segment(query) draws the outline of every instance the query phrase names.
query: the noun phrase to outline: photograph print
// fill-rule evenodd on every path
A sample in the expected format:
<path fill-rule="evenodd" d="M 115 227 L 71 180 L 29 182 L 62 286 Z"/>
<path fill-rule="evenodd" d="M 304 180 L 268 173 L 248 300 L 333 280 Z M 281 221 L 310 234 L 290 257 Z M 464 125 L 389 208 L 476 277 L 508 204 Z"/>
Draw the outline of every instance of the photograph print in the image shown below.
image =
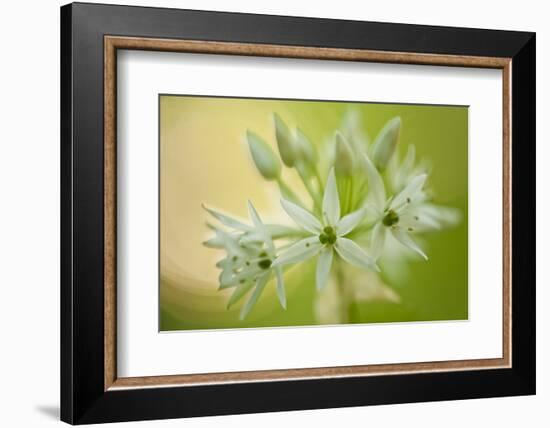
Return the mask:
<path fill-rule="evenodd" d="M 468 106 L 219 97 L 172 94 L 159 94 L 160 241 L 159 331 L 169 331 L 409 322 L 430 322 L 468 319 Z"/>

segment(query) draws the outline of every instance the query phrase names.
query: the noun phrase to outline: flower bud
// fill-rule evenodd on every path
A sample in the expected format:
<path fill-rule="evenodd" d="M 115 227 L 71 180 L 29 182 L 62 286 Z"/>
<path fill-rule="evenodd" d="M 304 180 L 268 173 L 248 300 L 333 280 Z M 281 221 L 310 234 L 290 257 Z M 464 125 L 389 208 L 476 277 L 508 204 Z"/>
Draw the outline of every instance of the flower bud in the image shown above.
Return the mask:
<path fill-rule="evenodd" d="M 301 130 L 298 127 L 296 130 L 296 144 L 297 150 L 302 161 L 312 166 L 316 164 L 318 160 L 318 156 L 316 148 L 313 144 Z"/>
<path fill-rule="evenodd" d="M 368 148 L 369 144 L 369 140 L 368 136 L 363 129 L 361 114 L 359 110 L 355 109 L 350 109 L 345 112 L 340 129 L 343 135 L 347 138 L 349 143 L 355 148 L 358 153 L 365 152 Z"/>
<path fill-rule="evenodd" d="M 353 174 L 355 167 L 354 153 L 349 143 L 341 133 L 337 130 L 335 137 L 335 159 L 334 163 L 335 167 L 335 171 L 338 175 L 345 176 L 349 176 Z"/>
<path fill-rule="evenodd" d="M 267 180 L 275 180 L 279 177 L 281 169 L 281 165 L 276 155 L 266 142 L 253 132 L 247 131 L 246 135 L 251 155 L 256 166 L 261 175 Z"/>
<path fill-rule="evenodd" d="M 296 150 L 295 144 L 292 136 L 287 126 L 279 116 L 275 113 L 273 116 L 274 120 L 275 130 L 275 134 L 278 147 L 281 158 L 284 164 L 289 167 L 293 167 L 295 163 L 297 155 Z"/>
<path fill-rule="evenodd" d="M 374 163 L 379 170 L 384 170 L 388 163 L 396 148 L 399 138 L 401 126 L 401 117 L 395 117 L 387 122 L 379 133 L 375 140 L 372 151 L 372 158 Z"/>

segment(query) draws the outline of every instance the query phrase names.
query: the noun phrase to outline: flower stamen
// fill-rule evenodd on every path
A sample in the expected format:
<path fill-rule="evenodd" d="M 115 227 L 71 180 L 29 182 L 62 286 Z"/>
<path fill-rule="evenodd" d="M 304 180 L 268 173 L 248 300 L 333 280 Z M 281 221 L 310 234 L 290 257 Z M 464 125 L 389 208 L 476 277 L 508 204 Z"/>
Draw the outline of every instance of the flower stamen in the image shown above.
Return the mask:
<path fill-rule="evenodd" d="M 272 262 L 270 259 L 263 259 L 258 262 L 258 265 L 261 269 L 266 270 L 271 266 Z"/>
<path fill-rule="evenodd" d="M 332 245 L 336 243 L 337 237 L 334 228 L 330 226 L 326 226 L 323 230 L 323 231 L 319 236 L 319 241 L 323 244 L 327 244 Z"/>
<path fill-rule="evenodd" d="M 390 227 L 396 225 L 399 221 L 399 217 L 397 213 L 393 210 L 389 210 L 382 220 L 382 222 L 385 226 Z"/>

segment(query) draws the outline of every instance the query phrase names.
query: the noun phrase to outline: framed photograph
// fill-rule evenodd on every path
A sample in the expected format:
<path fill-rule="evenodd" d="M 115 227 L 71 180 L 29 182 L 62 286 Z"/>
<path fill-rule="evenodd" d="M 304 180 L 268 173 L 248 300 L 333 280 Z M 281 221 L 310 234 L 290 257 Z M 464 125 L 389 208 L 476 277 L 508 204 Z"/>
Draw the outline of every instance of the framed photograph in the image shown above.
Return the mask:
<path fill-rule="evenodd" d="M 75 424 L 535 394 L 535 37 L 533 33 L 75 3 L 61 7 L 61 224 L 61 420 Z"/>

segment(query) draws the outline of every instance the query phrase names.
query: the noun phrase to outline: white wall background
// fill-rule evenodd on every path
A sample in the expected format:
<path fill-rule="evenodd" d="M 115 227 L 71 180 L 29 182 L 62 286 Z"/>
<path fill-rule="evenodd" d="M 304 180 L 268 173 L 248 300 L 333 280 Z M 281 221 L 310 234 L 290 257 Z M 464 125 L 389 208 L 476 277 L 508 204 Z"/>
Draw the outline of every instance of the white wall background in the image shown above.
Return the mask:
<path fill-rule="evenodd" d="M 59 387 L 59 65 L 59 7 L 63 2 L 56 0 L 28 1 L 22 2 L 7 2 L 1 6 L 0 29 L 2 42 L 0 76 L 0 261 L 0 419 L 2 427 L 40 427 L 58 425 Z M 379 21 L 537 31 L 537 118 L 538 238 L 537 247 L 538 395 L 534 397 L 507 398 L 309 411 L 148 422 L 138 425 L 165 427 L 226 427 L 335 426 L 434 427 L 497 426 L 501 428 L 523 426 L 547 426 L 550 419 L 545 407 L 550 403 L 550 316 L 545 304 L 550 295 L 546 285 L 550 282 L 549 249 L 543 242 L 550 237 L 549 223 L 543 220 L 550 214 L 550 205 L 544 198 L 544 183 L 550 183 L 550 159 L 549 130 L 543 126 L 550 113 L 547 98 L 550 94 L 550 30 L 545 2 L 533 0 L 513 1 L 492 1 L 466 0 L 446 6 L 444 2 L 395 0 L 391 2 L 362 2 L 355 0 L 300 2 L 293 0 L 279 0 L 275 2 L 204 0 L 150 0 L 123 2 L 128 4 Z M 139 426 L 135 423 L 124 426 Z"/>

